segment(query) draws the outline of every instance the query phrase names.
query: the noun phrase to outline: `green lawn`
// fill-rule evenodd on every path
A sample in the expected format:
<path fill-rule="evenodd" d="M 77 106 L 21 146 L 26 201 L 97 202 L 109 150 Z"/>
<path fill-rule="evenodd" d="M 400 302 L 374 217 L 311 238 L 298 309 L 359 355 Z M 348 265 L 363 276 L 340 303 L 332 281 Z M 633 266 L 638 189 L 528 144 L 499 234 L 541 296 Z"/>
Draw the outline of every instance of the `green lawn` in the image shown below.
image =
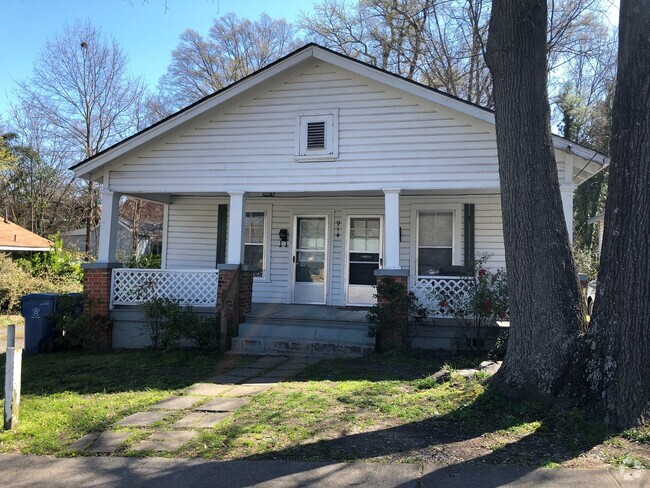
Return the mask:
<path fill-rule="evenodd" d="M 202 432 L 198 440 L 169 455 L 215 459 L 274 459 L 336 461 L 465 462 L 512 463 L 550 467 L 561 466 L 592 467 L 608 465 L 650 467 L 650 428 L 614 434 L 577 411 L 558 413 L 529 402 L 510 403 L 487 387 L 485 375 L 466 380 L 455 374 L 448 383 L 435 384 L 430 376 L 445 363 L 459 369 L 481 361 L 441 360 L 429 355 L 375 355 L 361 359 L 324 360 L 292 379 L 258 396 L 214 428 Z M 0 432 L 0 450 L 6 452 L 43 453 L 68 455 L 64 447 L 86 433 L 104 430 L 113 422 L 211 374 L 217 369 L 217 354 L 205 355 L 193 352 L 161 353 L 142 351 L 96 355 L 65 352 L 25 358 L 21 426 L 17 433 Z M 146 429 L 132 429 L 134 438 L 146 436 Z M 159 428 L 168 429 L 176 417 L 161 424 Z"/>
<path fill-rule="evenodd" d="M 216 354 L 202 354 L 198 352 L 159 353 L 150 351 L 135 351 L 100 355 L 81 352 L 62 352 L 45 355 L 25 356 L 23 363 L 22 390 L 19 430 L 15 432 L 0 431 L 0 452 L 19 452 L 33 454 L 55 454 L 63 452 L 69 444 L 87 433 L 101 431 L 117 420 L 165 397 L 208 376 L 214 371 L 218 358 Z M 4 378 L 5 357 L 3 353 L 0 357 L 0 376 Z"/>

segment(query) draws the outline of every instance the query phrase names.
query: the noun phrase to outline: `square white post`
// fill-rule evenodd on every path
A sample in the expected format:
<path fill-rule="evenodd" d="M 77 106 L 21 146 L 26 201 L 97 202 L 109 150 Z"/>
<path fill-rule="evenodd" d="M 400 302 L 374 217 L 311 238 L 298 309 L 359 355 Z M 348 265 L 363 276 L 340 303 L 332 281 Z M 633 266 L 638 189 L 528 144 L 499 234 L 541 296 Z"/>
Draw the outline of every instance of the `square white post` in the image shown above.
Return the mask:
<path fill-rule="evenodd" d="M 242 264 L 244 255 L 244 234 L 245 212 L 245 192 L 241 191 L 229 192 L 230 198 L 228 229 L 227 264 Z"/>
<path fill-rule="evenodd" d="M 385 246 L 384 269 L 400 269 L 399 258 L 400 235 L 399 212 L 399 195 L 401 190 L 397 189 L 384 189 L 385 199 Z"/>
<path fill-rule="evenodd" d="M 573 244 L 573 201 L 574 185 L 564 185 L 560 187 L 563 210 L 569 238 L 570 243 Z"/>
<path fill-rule="evenodd" d="M 111 263 L 116 261 L 117 237 L 119 213 L 119 203 L 121 194 L 108 190 L 101 190 L 100 192 L 102 209 L 101 216 L 100 235 L 97 261 Z"/>

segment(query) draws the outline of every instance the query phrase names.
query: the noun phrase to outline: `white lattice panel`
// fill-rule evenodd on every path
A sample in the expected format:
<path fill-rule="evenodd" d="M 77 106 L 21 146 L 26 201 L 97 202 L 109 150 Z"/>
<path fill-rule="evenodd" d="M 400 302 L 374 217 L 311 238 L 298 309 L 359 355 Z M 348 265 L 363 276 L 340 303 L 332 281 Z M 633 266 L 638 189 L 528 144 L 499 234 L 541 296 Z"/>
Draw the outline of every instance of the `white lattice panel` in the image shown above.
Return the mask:
<path fill-rule="evenodd" d="M 167 298 L 180 301 L 183 305 L 200 306 L 216 306 L 216 301 L 218 277 L 218 270 L 170 270 L 148 269 L 121 269 L 113 269 L 111 295 L 111 305 L 131 305 L 140 304 L 151 298 Z"/>
<path fill-rule="evenodd" d="M 440 277 L 416 276 L 410 278 L 409 287 L 409 291 L 415 295 L 419 302 L 427 311 L 429 317 L 448 317 L 441 309 L 439 303 L 443 297 L 452 309 L 455 305 L 454 302 L 467 293 L 468 285 L 468 278 L 456 277 Z"/>

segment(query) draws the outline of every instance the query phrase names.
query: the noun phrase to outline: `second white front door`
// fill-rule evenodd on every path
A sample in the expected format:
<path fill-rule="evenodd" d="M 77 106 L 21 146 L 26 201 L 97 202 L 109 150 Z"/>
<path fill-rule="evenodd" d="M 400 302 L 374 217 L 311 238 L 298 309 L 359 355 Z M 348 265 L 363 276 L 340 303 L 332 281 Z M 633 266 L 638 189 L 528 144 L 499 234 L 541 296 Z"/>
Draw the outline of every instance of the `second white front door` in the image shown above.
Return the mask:
<path fill-rule="evenodd" d="M 377 302 L 374 296 L 376 292 L 376 278 L 373 272 L 382 266 L 382 219 L 378 216 L 367 217 L 363 216 L 349 216 L 348 221 L 348 239 L 346 257 L 347 276 L 346 291 L 346 305 L 371 305 Z"/>

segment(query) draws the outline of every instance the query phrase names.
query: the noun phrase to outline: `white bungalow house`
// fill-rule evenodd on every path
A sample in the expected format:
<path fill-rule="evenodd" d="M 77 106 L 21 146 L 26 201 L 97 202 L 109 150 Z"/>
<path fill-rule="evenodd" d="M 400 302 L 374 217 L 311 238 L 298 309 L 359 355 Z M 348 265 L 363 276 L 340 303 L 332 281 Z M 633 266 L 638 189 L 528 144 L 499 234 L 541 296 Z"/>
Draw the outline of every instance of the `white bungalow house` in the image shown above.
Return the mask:
<path fill-rule="evenodd" d="M 439 274 L 451 265 L 462 265 L 480 253 L 492 253 L 491 267 L 505 267 L 494 114 L 488 110 L 310 43 L 276 62 L 73 167 L 76 176 L 102 183 L 102 218 L 98 265 L 110 270 L 115 259 L 118 201 L 123 194 L 165 204 L 162 269 L 156 275 L 162 291 L 196 307 L 219 307 L 216 280 L 245 264 L 254 274 L 252 293 L 253 308 L 241 325 L 234 346 L 243 350 L 286 349 L 317 350 L 319 341 L 368 346 L 363 314 L 353 309 L 374 303 L 376 274 L 408 277 L 409 287 L 426 303 L 431 289 L 453 285 L 454 278 Z M 553 136 L 566 223 L 571 235 L 573 190 L 603 167 L 606 157 L 576 143 Z M 129 310 L 138 301 L 134 291 L 152 271 L 112 269 L 110 300 L 114 322 L 113 346 L 130 347 L 140 344 Z M 294 345 L 280 344 L 277 337 L 294 338 Z M 312 345 L 299 348 L 300 337 Z"/>

